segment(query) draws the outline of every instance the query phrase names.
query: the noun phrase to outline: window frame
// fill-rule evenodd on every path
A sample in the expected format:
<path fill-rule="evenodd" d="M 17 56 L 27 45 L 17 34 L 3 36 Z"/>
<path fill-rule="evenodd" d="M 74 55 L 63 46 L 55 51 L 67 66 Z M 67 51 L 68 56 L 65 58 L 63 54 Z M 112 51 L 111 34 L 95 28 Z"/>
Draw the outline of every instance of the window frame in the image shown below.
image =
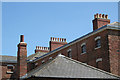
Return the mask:
<path fill-rule="evenodd" d="M 67 51 L 69 59 L 70 58 L 72 58 L 72 52 L 71 54 L 72 49 L 68 49 Z"/>
<path fill-rule="evenodd" d="M 81 46 L 81 54 L 85 54 L 87 52 L 86 47 L 86 43 L 82 43 Z"/>
<path fill-rule="evenodd" d="M 95 50 L 101 48 L 101 37 L 99 36 L 98 35 L 95 39 Z"/>
<path fill-rule="evenodd" d="M 99 67 L 98 63 L 101 62 L 102 62 L 102 58 L 97 58 L 96 61 L 96 67 L 99 68 Z"/>

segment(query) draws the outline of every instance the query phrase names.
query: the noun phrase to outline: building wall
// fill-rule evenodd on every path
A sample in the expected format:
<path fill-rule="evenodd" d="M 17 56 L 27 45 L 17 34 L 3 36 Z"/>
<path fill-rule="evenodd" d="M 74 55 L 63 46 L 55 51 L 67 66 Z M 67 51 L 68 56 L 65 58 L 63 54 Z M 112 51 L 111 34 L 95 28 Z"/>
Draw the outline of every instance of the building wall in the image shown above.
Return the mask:
<path fill-rule="evenodd" d="M 110 72 L 109 56 L 108 51 L 108 38 L 107 40 L 108 31 L 106 30 L 101 32 L 91 36 L 76 43 L 72 45 L 67 47 L 67 48 L 62 49 L 56 52 L 55 53 L 40 59 L 35 62 L 34 64 L 36 67 L 41 65 L 42 63 L 43 65 L 42 61 L 45 61 L 46 62 L 50 60 L 49 58 L 51 57 L 53 58 L 57 56 L 57 55 L 61 53 L 62 54 L 66 56 L 68 56 L 68 51 L 71 50 L 72 58 L 73 59 L 77 60 L 81 62 L 83 62 L 92 66 L 97 67 L 106 71 Z M 95 49 L 95 38 L 98 37 L 98 36 L 102 37 L 100 38 L 101 42 L 101 47 L 97 49 Z M 84 44 L 82 43 L 86 43 L 86 53 L 82 54 L 81 51 L 81 44 Z M 99 62 L 99 66 L 97 66 L 96 60 L 100 58 L 102 58 L 102 60 L 103 61 Z M 36 64 L 38 65 L 35 65 Z"/>
<path fill-rule="evenodd" d="M 100 68 L 106 71 L 109 71 L 109 61 L 108 61 L 109 59 L 108 54 L 109 56 L 108 52 L 107 37 L 107 30 L 102 32 L 101 32 L 91 36 L 85 39 L 80 41 L 69 47 L 63 50 L 61 50 L 61 53 L 65 55 L 65 56 L 69 56 L 68 55 L 67 51 L 69 48 L 73 50 L 71 51 L 72 55 L 72 58 L 81 62 L 83 62 L 92 66 L 96 67 L 97 64 L 96 61 L 98 58 L 102 58 L 102 62 Z M 102 37 L 101 38 L 100 41 L 101 39 L 101 47 L 97 49 L 95 49 L 95 41 L 94 39 L 98 36 Z M 81 49 L 81 45 L 82 43 L 86 43 L 86 53 L 80 53 L 82 52 Z"/>
<path fill-rule="evenodd" d="M 116 31 L 111 31 L 113 32 L 109 32 L 108 38 L 109 44 L 108 42 L 109 47 L 109 51 L 110 65 L 110 70 L 113 74 L 120 75 L 120 32 L 118 31 L 114 32 Z"/>
<path fill-rule="evenodd" d="M 12 78 L 12 79 L 16 79 L 17 70 L 16 65 L 17 67 L 16 63 L 2 63 L 1 68 L 2 66 L 2 80 L 4 79 L 4 80 Z M 14 65 L 12 66 L 7 66 L 9 65 Z M 14 73 L 9 73 L 12 72 Z"/>

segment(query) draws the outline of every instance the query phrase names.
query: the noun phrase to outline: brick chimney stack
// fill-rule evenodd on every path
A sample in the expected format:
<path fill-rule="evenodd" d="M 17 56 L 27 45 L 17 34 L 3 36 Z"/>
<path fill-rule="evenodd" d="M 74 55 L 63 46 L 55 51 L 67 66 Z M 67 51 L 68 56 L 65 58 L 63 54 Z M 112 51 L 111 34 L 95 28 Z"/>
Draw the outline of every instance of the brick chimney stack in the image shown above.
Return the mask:
<path fill-rule="evenodd" d="M 18 79 L 23 76 L 26 75 L 27 71 L 27 43 L 24 42 L 24 35 L 21 35 L 20 38 L 20 44 L 19 42 L 18 47 L 17 60 L 17 72 L 18 74 L 17 75 Z"/>
<path fill-rule="evenodd" d="M 67 44 L 66 39 L 64 38 L 57 38 L 51 37 L 50 44 L 50 51 L 51 51 L 66 44 Z"/>
<path fill-rule="evenodd" d="M 108 15 L 100 14 L 99 15 L 98 13 L 94 15 L 93 26 L 93 30 L 95 30 L 101 27 L 110 23 L 110 19 L 108 19 Z"/>
<path fill-rule="evenodd" d="M 36 46 L 35 53 L 39 52 L 43 52 L 48 53 L 49 51 L 49 47 Z"/>

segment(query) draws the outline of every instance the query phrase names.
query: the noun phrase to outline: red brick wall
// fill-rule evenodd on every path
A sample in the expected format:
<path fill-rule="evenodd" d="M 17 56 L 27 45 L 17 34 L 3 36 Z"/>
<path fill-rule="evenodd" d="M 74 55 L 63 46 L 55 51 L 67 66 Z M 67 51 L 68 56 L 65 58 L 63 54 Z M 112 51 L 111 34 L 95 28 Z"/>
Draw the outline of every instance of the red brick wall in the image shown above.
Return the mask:
<path fill-rule="evenodd" d="M 70 49 L 72 49 L 71 54 L 72 52 L 72 58 L 81 62 L 83 62 L 95 67 L 97 66 L 96 59 L 101 58 L 102 58 L 102 65 L 104 65 L 104 67 L 101 66 L 100 68 L 104 70 L 109 71 L 109 63 L 108 59 L 109 60 L 108 56 L 108 52 L 107 37 L 107 31 L 102 31 L 104 32 L 99 33 L 87 38 L 76 43 L 66 48 L 62 49 L 59 53 L 61 53 L 65 55 L 66 56 L 68 56 L 67 50 Z M 95 49 L 95 40 L 94 40 L 97 36 L 101 36 L 101 48 L 97 49 Z M 81 54 L 82 50 L 81 52 L 81 45 L 82 43 L 86 43 L 86 52 L 85 54 Z"/>
<path fill-rule="evenodd" d="M 3 63 L 5 62 L 1 63 L 3 65 L 0 65 L 0 66 L 2 69 L 2 79 L 8 79 L 13 78 L 11 79 L 15 78 L 14 79 L 16 78 L 17 68 L 17 64 L 15 63 Z M 7 65 L 13 65 L 13 69 L 12 67 L 10 68 L 7 67 Z M 14 73 L 7 73 L 7 71 L 12 71 Z"/>
<path fill-rule="evenodd" d="M 102 58 L 102 61 L 99 67 L 100 68 L 106 71 L 110 72 L 109 61 L 108 46 L 108 42 L 107 38 L 108 32 L 106 29 L 105 31 L 101 32 L 91 36 L 92 37 L 89 37 L 78 42 L 70 46 L 68 46 L 68 47 L 58 51 L 59 52 L 56 52 L 53 54 L 46 57 L 42 58 L 41 59 L 37 61 L 38 65 L 38 66 L 42 64 L 42 62 L 41 64 L 42 60 L 49 61 L 49 57 L 53 56 L 51 57 L 54 57 L 58 55 L 56 54 L 60 54 L 60 53 L 66 56 L 68 56 L 68 52 L 67 52 L 70 48 L 71 50 L 72 58 L 79 61 L 86 63 L 92 66 L 97 67 L 96 59 L 101 58 Z M 95 40 L 94 40 L 97 36 L 101 36 L 101 48 L 97 49 L 95 49 Z M 85 42 L 86 44 L 86 52 L 85 54 L 81 54 L 81 44 Z"/>
<path fill-rule="evenodd" d="M 109 45 L 109 50 L 110 64 L 110 69 L 111 73 L 118 75 L 120 75 L 120 33 L 119 31 L 117 35 L 117 32 L 115 36 L 115 33 L 114 35 L 110 33 L 112 35 L 108 35 Z M 119 35 L 119 36 L 118 37 L 118 35 Z"/>
<path fill-rule="evenodd" d="M 120 72 L 120 68 L 119 70 L 120 67 L 117 65 L 120 65 L 120 62 L 118 62 L 120 58 L 120 56 L 118 56 L 118 53 L 120 52 L 116 52 L 116 54 L 114 51 L 120 50 L 120 46 L 119 48 L 118 45 L 120 38 L 120 37 L 117 36 L 118 35 L 118 31 L 110 30 L 104 30 L 104 31 L 97 33 L 96 34 L 89 37 L 80 41 L 79 41 L 76 43 L 60 50 L 50 55 L 40 59 L 34 63 L 34 68 L 41 65 L 43 60 L 46 62 L 50 60 L 49 59 L 50 57 L 54 58 L 59 54 L 61 53 L 62 54 L 66 56 L 68 56 L 68 52 L 67 52 L 70 48 L 71 50 L 72 58 L 81 62 L 83 62 L 95 67 L 97 67 L 101 69 L 106 71 L 111 72 L 114 74 L 118 74 L 119 75 L 120 73 L 117 72 Z M 97 49 L 95 49 L 95 38 L 98 36 L 102 37 L 100 38 L 101 42 L 101 47 Z M 82 43 L 86 43 L 86 52 L 85 54 L 81 54 L 81 45 Z M 98 58 L 102 58 L 102 61 L 101 61 L 97 63 L 96 61 Z M 113 53 L 110 51 L 112 48 L 113 52 Z M 38 63 L 36 67 L 35 64 L 35 63 Z M 112 42 L 113 40 L 114 42 L 114 43 Z M 112 36 L 115 35 L 116 35 L 116 36 Z M 110 46 L 111 45 L 113 46 Z"/>
<path fill-rule="evenodd" d="M 105 19 L 95 18 L 93 21 L 93 30 L 95 30 L 101 27 L 110 23 L 110 20 L 109 19 Z"/>
<path fill-rule="evenodd" d="M 66 42 L 60 42 L 50 41 L 50 51 L 55 50 L 55 49 L 64 45 L 68 43 Z"/>

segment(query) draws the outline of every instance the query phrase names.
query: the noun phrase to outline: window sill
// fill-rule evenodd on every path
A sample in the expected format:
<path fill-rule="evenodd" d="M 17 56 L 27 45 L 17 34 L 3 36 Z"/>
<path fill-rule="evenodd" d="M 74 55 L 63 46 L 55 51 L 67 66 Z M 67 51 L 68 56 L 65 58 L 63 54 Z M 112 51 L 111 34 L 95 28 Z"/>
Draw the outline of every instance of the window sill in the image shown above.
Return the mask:
<path fill-rule="evenodd" d="M 82 53 L 80 55 L 86 54 L 86 52 Z"/>
<path fill-rule="evenodd" d="M 13 74 L 13 72 L 12 71 L 8 71 L 5 73 L 9 74 Z"/>
<path fill-rule="evenodd" d="M 97 47 L 96 46 L 95 50 L 101 48 L 101 46 Z"/>

